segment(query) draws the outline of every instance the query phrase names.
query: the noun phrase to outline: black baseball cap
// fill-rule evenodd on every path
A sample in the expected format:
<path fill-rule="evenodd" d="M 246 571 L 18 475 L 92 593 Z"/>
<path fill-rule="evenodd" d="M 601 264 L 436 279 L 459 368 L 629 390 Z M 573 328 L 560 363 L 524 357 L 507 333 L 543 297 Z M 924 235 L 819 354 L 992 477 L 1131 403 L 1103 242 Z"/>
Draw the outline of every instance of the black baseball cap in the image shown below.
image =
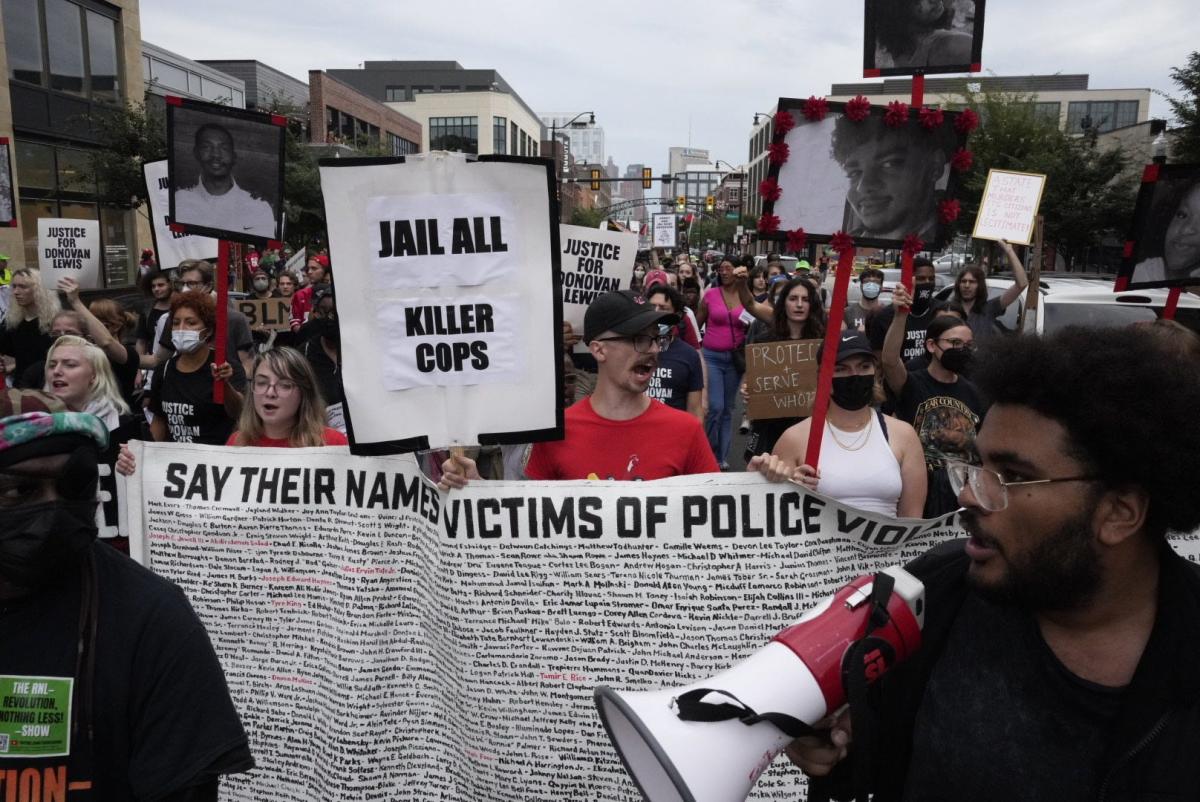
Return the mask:
<path fill-rule="evenodd" d="M 672 325 L 679 322 L 679 317 L 675 314 L 659 311 L 649 304 L 638 294 L 629 290 L 622 290 L 605 293 L 596 298 L 586 309 L 584 321 L 584 342 L 590 342 L 604 332 L 611 331 L 623 335 L 635 335 L 653 324 L 663 324 Z"/>
<path fill-rule="evenodd" d="M 856 330 L 848 330 L 840 332 L 836 361 L 840 362 L 852 356 L 861 355 L 874 356 L 874 352 L 867 337 L 862 333 Z M 817 359 L 819 363 L 822 358 L 824 342 L 817 351 Z"/>

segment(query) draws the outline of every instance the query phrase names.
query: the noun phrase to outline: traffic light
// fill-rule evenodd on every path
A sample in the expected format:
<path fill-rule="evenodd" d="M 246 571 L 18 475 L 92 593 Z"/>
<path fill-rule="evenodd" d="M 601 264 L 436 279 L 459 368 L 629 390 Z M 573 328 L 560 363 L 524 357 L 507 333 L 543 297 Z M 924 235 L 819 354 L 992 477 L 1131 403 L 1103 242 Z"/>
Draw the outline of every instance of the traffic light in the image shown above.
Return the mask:
<path fill-rule="evenodd" d="M 652 189 L 652 168 L 647 167 L 642 170 L 642 183 L 643 189 Z"/>
<path fill-rule="evenodd" d="M 711 195 L 706 196 L 705 203 L 705 208 L 706 212 L 713 212 L 715 209 L 715 197 Z"/>
<path fill-rule="evenodd" d="M 593 169 L 590 171 L 591 175 L 591 182 L 590 187 L 592 191 L 598 191 L 600 188 L 600 181 L 601 171 L 598 169 Z"/>
<path fill-rule="evenodd" d="M 687 202 L 686 200 L 686 196 L 676 196 L 676 211 L 681 213 L 685 211 Z"/>

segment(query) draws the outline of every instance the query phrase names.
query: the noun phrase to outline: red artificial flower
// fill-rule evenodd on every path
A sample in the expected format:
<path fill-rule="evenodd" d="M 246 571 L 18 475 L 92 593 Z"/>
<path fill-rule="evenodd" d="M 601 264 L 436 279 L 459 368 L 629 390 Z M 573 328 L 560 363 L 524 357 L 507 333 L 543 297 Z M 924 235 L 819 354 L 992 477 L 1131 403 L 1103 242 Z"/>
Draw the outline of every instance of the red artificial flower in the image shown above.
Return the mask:
<path fill-rule="evenodd" d="M 787 232 L 787 241 L 786 250 L 797 253 L 801 252 L 806 248 L 807 242 L 807 235 L 803 228 L 799 228 Z"/>
<path fill-rule="evenodd" d="M 822 120 L 826 117 L 828 110 L 828 102 L 823 98 L 819 98 L 815 96 L 810 96 L 804 104 L 803 113 L 806 118 L 811 121 L 818 121 Z"/>
<path fill-rule="evenodd" d="M 942 223 L 952 223 L 957 219 L 960 213 L 960 203 L 956 200 L 944 200 L 939 205 L 939 218 Z"/>
<path fill-rule="evenodd" d="M 843 231 L 839 231 L 830 239 L 830 247 L 840 254 L 846 251 L 854 248 L 854 242 L 852 237 Z"/>
<path fill-rule="evenodd" d="M 973 162 L 973 156 L 972 152 L 964 148 L 959 148 L 953 155 L 951 159 L 951 165 L 957 172 L 965 172 L 971 169 Z"/>
<path fill-rule="evenodd" d="M 927 130 L 932 130 L 942 125 L 944 121 L 944 114 L 940 108 L 928 107 L 921 107 L 919 114 L 920 124 Z"/>
<path fill-rule="evenodd" d="M 781 111 L 776 113 L 773 123 L 774 130 L 774 134 L 780 136 L 784 135 L 793 129 L 796 123 L 794 117 L 789 112 Z"/>
<path fill-rule="evenodd" d="M 854 122 L 860 122 L 866 119 L 870 114 L 871 105 L 868 99 L 861 95 L 859 95 L 846 103 L 844 110 L 844 116 Z"/>
<path fill-rule="evenodd" d="M 894 101 L 888 104 L 884 117 L 885 124 L 890 127 L 899 127 L 906 124 L 908 120 L 908 104 L 901 101 Z"/>
<path fill-rule="evenodd" d="M 955 121 L 955 128 L 958 133 L 968 135 L 978 127 L 980 123 L 980 119 L 977 113 L 968 108 L 959 112 Z"/>
<path fill-rule="evenodd" d="M 757 224 L 757 230 L 761 233 L 772 233 L 778 231 L 780 219 L 777 215 L 769 214 L 765 214 L 759 217 Z"/>
<path fill-rule="evenodd" d="M 781 197 L 782 191 L 775 178 L 767 178 L 760 183 L 758 190 L 759 195 L 765 200 L 771 202 L 777 201 Z"/>
<path fill-rule="evenodd" d="M 914 233 L 906 236 L 903 243 L 902 249 L 902 253 L 914 256 L 924 250 L 924 242 Z"/>
<path fill-rule="evenodd" d="M 770 143 L 768 150 L 768 159 L 771 165 L 782 165 L 789 159 L 790 151 L 788 144 L 782 141 Z"/>

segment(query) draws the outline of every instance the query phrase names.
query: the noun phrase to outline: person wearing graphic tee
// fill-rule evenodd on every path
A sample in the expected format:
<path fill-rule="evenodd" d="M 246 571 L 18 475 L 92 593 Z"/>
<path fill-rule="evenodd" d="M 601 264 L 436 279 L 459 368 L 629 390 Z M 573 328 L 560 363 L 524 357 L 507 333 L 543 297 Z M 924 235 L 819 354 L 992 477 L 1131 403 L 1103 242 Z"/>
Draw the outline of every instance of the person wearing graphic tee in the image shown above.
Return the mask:
<path fill-rule="evenodd" d="M 718 467 L 698 419 L 646 396 L 663 345 L 658 325 L 674 325 L 680 318 L 656 309 L 630 290 L 601 294 L 585 312 L 584 339 L 599 366 L 595 391 L 565 411 L 565 440 L 534 444 L 524 475 L 531 479 L 586 479 L 647 480 L 690 474 L 717 472 Z M 441 489 L 461 488 L 481 477 L 473 460 L 455 454 L 442 465 Z"/>
<path fill-rule="evenodd" d="M 962 374 L 970 367 L 974 352 L 973 335 L 969 325 L 953 317 L 938 317 L 928 326 L 926 346 L 931 358 L 928 368 L 909 371 L 900 355 L 901 343 L 905 329 L 905 309 L 912 299 L 901 285 L 895 289 L 894 304 L 898 310 L 885 339 L 882 359 L 885 381 L 897 399 L 895 415 L 915 428 L 924 450 L 929 479 L 924 516 L 930 518 L 958 509 L 957 494 L 951 488 L 946 469 L 946 459 L 959 460 L 973 464 L 977 461 L 975 438 L 986 409 L 981 396 L 974 384 Z"/>
<path fill-rule="evenodd" d="M 210 342 L 216 324 L 215 303 L 206 292 L 189 291 L 178 295 L 171 303 L 172 338 L 176 354 L 155 369 L 149 407 L 154 416 L 150 431 L 156 441 L 188 442 L 221 445 L 225 443 L 242 408 L 245 375 L 238 360 L 216 364 L 214 352 Z M 217 381 L 225 384 L 223 405 L 213 402 L 213 387 Z"/>
<path fill-rule="evenodd" d="M 680 339 L 679 332 L 688 323 L 682 317 L 683 303 L 682 296 L 674 289 L 665 285 L 657 285 L 646 292 L 646 301 L 661 312 L 679 315 L 682 321 L 674 328 L 668 327 L 669 346 L 659 354 L 658 367 L 647 391 L 650 397 L 662 401 L 669 406 L 690 413 L 703 422 L 705 384 L 704 365 L 697 350 Z"/>

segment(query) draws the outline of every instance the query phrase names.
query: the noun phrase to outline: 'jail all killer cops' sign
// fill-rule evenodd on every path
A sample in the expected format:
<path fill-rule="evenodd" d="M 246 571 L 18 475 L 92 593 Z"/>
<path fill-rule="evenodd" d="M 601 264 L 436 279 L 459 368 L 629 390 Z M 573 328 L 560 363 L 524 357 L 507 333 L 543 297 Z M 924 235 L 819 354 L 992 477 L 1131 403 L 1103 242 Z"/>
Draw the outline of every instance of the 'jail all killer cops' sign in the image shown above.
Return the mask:
<path fill-rule="evenodd" d="M 338 302 L 353 305 L 364 313 L 340 316 L 344 377 L 352 446 L 359 454 L 481 442 L 479 438 L 519 432 L 532 441 L 562 426 L 556 398 L 561 321 L 557 236 L 545 163 L 526 159 L 468 161 L 460 154 L 432 153 L 393 162 L 342 160 L 321 162 L 332 259 L 338 265 Z"/>
<path fill-rule="evenodd" d="M 38 222 L 38 266 L 41 272 L 43 285 L 54 290 L 59 279 L 68 276 L 75 279 L 83 289 L 100 287 L 100 259 L 101 249 L 99 221 L 91 220 L 40 218 Z"/>

